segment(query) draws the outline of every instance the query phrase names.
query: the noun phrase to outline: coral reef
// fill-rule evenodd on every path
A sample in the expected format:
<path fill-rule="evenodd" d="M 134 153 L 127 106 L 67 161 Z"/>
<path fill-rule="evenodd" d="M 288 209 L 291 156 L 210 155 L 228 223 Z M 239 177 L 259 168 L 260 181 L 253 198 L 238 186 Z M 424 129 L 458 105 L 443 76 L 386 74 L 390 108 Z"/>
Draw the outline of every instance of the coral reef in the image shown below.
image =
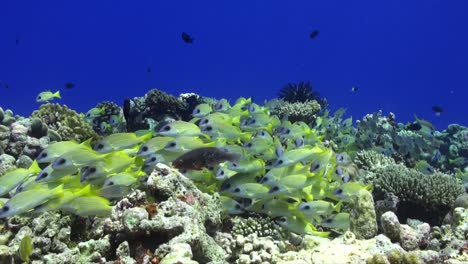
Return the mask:
<path fill-rule="evenodd" d="M 123 110 L 116 104 L 112 102 L 106 101 L 98 104 L 85 115 L 85 119 L 92 127 L 94 131 L 98 134 L 102 136 L 109 135 L 113 133 L 124 132 L 126 131 L 126 124 L 125 119 L 123 115 Z"/>
<path fill-rule="evenodd" d="M 157 202 L 156 213 L 151 215 L 142 207 L 126 206 L 122 208 L 116 207 L 110 219 L 105 220 L 104 229 L 106 233 L 112 233 L 116 237 L 127 238 L 131 247 L 145 246 L 145 242 L 152 247 L 151 258 L 156 258 L 162 263 L 175 263 L 179 261 L 186 263 L 188 256 L 193 256 L 193 260 L 203 263 L 211 261 L 223 261 L 226 256 L 225 252 L 208 233 L 207 226 L 219 226 L 221 222 L 221 208 L 218 198 L 200 192 L 190 180 L 160 163 L 149 177 L 147 183 L 149 192 Z M 173 249 L 182 246 L 187 249 L 179 252 L 183 255 L 174 255 Z M 137 259 L 143 256 L 132 256 Z"/>
<path fill-rule="evenodd" d="M 281 118 L 287 118 L 289 121 L 294 122 L 302 121 L 308 124 L 312 124 L 316 119 L 317 114 L 321 111 L 321 107 L 319 103 L 315 100 L 308 101 L 302 102 L 290 102 L 283 100 L 272 100 L 266 103 L 270 108 L 271 114 L 276 115 Z"/>
<path fill-rule="evenodd" d="M 66 105 L 54 104 L 45 104 L 40 107 L 40 109 L 33 112 L 31 116 L 40 119 L 49 129 L 49 131 L 53 130 L 60 137 L 59 141 L 72 140 L 79 142 L 85 141 L 90 138 L 97 138 L 98 136 L 82 116 L 75 111 L 70 109 Z"/>
<path fill-rule="evenodd" d="M 399 198 L 398 210 L 397 214 L 404 220 L 407 218 L 416 218 L 427 222 L 433 225 L 438 225 L 453 205 L 456 198 L 465 192 L 459 180 L 452 176 L 438 172 L 430 175 L 426 175 L 413 169 L 410 169 L 400 164 L 396 164 L 376 169 L 375 172 L 378 175 L 373 182 L 374 190 L 376 197 L 382 198 L 385 193 L 392 193 Z"/>
<path fill-rule="evenodd" d="M 26 168 L 30 166 L 33 160 L 39 152 L 47 146 L 50 140 L 48 136 L 48 129 L 39 119 L 31 118 L 24 118 L 20 116 L 14 116 L 11 110 L 4 111 L 0 107 L 0 117 L 3 117 L 0 122 L 0 155 L 5 155 L 0 163 L 0 175 L 4 174 L 6 167 L 13 167 L 9 165 L 14 163 L 16 167 Z"/>

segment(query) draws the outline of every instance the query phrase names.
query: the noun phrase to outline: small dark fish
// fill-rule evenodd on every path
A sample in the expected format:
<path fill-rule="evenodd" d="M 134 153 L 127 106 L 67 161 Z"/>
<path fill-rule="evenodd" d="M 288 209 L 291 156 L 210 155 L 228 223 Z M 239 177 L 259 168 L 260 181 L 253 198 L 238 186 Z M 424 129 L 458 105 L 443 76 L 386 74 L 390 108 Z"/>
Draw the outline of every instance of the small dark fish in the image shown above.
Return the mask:
<path fill-rule="evenodd" d="M 75 87 L 75 84 L 70 82 L 66 82 L 64 86 L 66 87 L 64 88 L 71 89 Z"/>
<path fill-rule="evenodd" d="M 309 36 L 312 40 L 313 39 L 317 37 L 319 33 L 319 31 L 317 30 L 315 30 L 311 32 Z"/>
<path fill-rule="evenodd" d="M 181 36 L 184 42 L 187 43 L 191 43 L 189 44 L 193 43 L 193 39 L 194 40 L 190 35 L 185 32 L 183 32 Z"/>
<path fill-rule="evenodd" d="M 352 92 L 357 92 L 359 89 L 359 87 L 355 86 L 354 85 L 351 89 Z"/>
<path fill-rule="evenodd" d="M 151 73 L 152 71 L 151 67 L 147 67 L 147 73 Z"/>
<path fill-rule="evenodd" d="M 434 111 L 436 115 L 440 115 L 443 111 L 444 113 L 444 109 L 442 107 L 438 106 L 434 105 L 436 106 L 432 106 L 432 110 Z"/>
<path fill-rule="evenodd" d="M 422 127 L 422 125 L 418 122 L 414 122 L 412 123 L 408 125 L 407 124 L 407 129 L 411 130 L 412 131 L 419 131 Z"/>
<path fill-rule="evenodd" d="M 183 154 L 177 158 L 172 162 L 173 167 L 180 169 L 197 170 L 201 170 L 205 168 L 216 166 L 216 165 L 225 161 L 238 162 L 240 158 L 239 154 L 229 153 L 218 148 L 212 147 L 202 147 L 187 152 Z"/>

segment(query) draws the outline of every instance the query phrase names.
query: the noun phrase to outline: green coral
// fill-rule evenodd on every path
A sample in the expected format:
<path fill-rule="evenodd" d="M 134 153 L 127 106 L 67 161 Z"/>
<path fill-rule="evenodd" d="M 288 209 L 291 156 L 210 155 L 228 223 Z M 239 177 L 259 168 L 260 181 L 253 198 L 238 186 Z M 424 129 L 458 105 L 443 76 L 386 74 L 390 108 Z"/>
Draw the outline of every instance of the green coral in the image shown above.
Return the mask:
<path fill-rule="evenodd" d="M 430 175 L 426 175 L 416 170 L 408 168 L 401 164 L 396 164 L 378 168 L 374 171 L 378 175 L 373 182 L 374 188 L 376 194 L 393 193 L 406 205 L 407 213 L 414 213 L 421 209 L 423 210 L 419 213 L 428 213 L 426 221 L 437 224 L 441 222 L 440 221 L 450 209 L 458 196 L 465 192 L 459 180 L 449 175 L 438 172 Z M 400 203 L 399 208 L 403 206 Z"/>
<path fill-rule="evenodd" d="M 90 138 L 97 138 L 98 136 L 91 127 L 87 123 L 82 116 L 75 111 L 70 109 L 66 105 L 54 104 L 44 104 L 37 110 L 32 113 L 32 117 L 39 118 L 50 130 L 54 130 L 61 138 L 61 140 L 74 140 L 80 142 L 84 141 Z"/>
<path fill-rule="evenodd" d="M 302 102 L 289 102 L 281 100 L 275 100 L 269 104 L 273 107 L 271 109 L 271 114 L 279 116 L 280 118 L 287 117 L 289 121 L 293 122 L 302 121 L 308 124 L 310 124 L 314 122 L 316 118 L 317 114 L 321 109 L 321 105 L 315 100 L 308 101 Z"/>

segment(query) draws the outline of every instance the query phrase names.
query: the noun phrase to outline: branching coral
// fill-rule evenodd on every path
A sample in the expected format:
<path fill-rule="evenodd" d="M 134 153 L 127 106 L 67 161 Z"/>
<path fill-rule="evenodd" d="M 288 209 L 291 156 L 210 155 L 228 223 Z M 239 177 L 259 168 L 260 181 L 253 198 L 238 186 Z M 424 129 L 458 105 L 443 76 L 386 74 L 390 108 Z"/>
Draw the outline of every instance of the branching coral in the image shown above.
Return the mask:
<path fill-rule="evenodd" d="M 98 136 L 85 120 L 76 111 L 69 109 L 66 105 L 54 104 L 45 104 L 40 107 L 40 109 L 33 112 L 32 117 L 35 117 L 41 119 L 43 123 L 48 126 L 49 130 L 53 130 L 57 132 L 60 136 L 62 140 L 74 140 L 81 142 L 90 138 L 97 138 Z"/>
<path fill-rule="evenodd" d="M 301 102 L 290 102 L 283 100 L 271 100 L 274 101 L 268 104 L 271 105 L 270 110 L 271 114 L 277 115 L 281 118 L 287 117 L 289 121 L 293 122 L 302 121 L 308 124 L 310 124 L 314 122 L 316 118 L 317 113 L 320 112 L 321 108 L 320 104 L 316 100 Z"/>
<path fill-rule="evenodd" d="M 398 207 L 398 215 L 404 219 L 408 217 L 420 219 L 432 224 L 439 224 L 450 209 L 458 196 L 465 192 L 459 180 L 452 176 L 438 172 L 430 175 L 426 175 L 416 170 L 408 168 L 401 164 L 397 164 L 378 168 L 374 171 L 378 175 L 373 183 L 377 197 L 381 196 L 385 193 L 393 193 L 400 199 L 400 203 Z"/>

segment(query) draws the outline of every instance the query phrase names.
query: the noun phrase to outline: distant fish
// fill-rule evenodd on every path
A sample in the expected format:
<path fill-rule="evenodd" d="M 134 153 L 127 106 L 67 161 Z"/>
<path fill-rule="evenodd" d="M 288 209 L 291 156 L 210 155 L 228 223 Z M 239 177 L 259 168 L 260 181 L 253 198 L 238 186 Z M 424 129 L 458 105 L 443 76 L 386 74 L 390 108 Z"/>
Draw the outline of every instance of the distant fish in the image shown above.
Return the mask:
<path fill-rule="evenodd" d="M 444 110 L 442 107 L 434 105 L 433 107 L 432 105 L 432 109 L 438 117 L 439 116 L 440 116 L 441 113 L 445 111 Z"/>
<path fill-rule="evenodd" d="M 309 36 L 312 40 L 313 39 L 317 37 L 319 33 L 319 31 L 317 30 L 315 30 L 311 32 Z"/>
<path fill-rule="evenodd" d="M 55 98 L 61 99 L 60 92 L 60 91 L 53 93 L 50 91 L 44 91 L 39 94 L 36 99 L 37 102 L 48 102 L 54 99 Z"/>
<path fill-rule="evenodd" d="M 150 74 L 151 74 L 152 70 L 152 68 L 151 67 L 147 67 L 147 73 Z"/>
<path fill-rule="evenodd" d="M 75 87 L 75 84 L 70 82 L 66 82 L 64 86 L 66 87 L 64 88 L 71 89 Z"/>
<path fill-rule="evenodd" d="M 183 32 L 181 36 L 184 42 L 187 43 L 191 43 L 189 44 L 193 43 L 193 39 L 194 40 L 190 35 L 185 32 Z"/>
<path fill-rule="evenodd" d="M 359 89 L 359 87 L 357 86 L 353 86 L 351 89 L 352 92 L 357 92 Z"/>
<path fill-rule="evenodd" d="M 422 126 L 419 122 L 415 122 L 411 123 L 407 125 L 407 129 L 411 130 L 412 131 L 417 131 L 421 130 Z"/>
<path fill-rule="evenodd" d="M 204 147 L 200 148 L 194 149 L 183 154 L 177 158 L 172 162 L 173 167 L 180 169 L 198 170 L 202 170 L 204 168 L 213 167 L 216 165 L 225 161 L 238 162 L 241 157 L 237 154 L 233 153 L 229 153 L 218 148 L 212 147 Z"/>

